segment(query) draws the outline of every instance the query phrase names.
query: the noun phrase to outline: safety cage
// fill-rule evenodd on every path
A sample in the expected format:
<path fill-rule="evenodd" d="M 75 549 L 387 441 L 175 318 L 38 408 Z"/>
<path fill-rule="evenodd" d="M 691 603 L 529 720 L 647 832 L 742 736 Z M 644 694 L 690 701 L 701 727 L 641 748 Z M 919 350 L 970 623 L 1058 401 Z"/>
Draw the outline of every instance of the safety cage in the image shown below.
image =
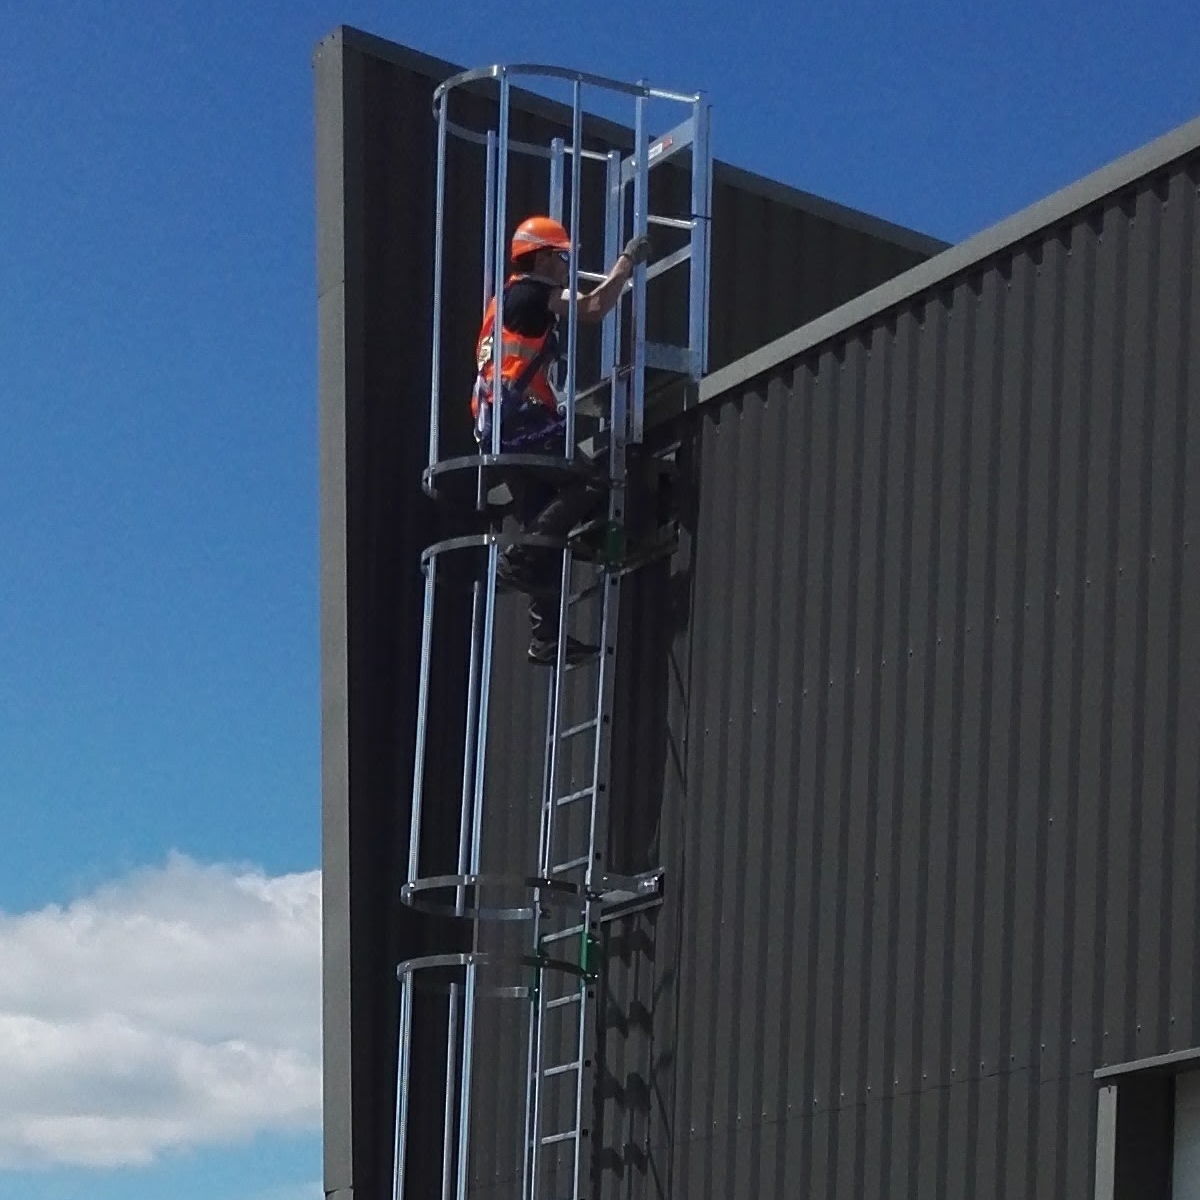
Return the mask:
<path fill-rule="evenodd" d="M 659 900 L 662 872 L 620 877 L 607 871 L 603 851 L 608 818 L 613 686 L 622 578 L 670 548 L 670 533 L 640 544 L 627 536 L 627 453 L 644 440 L 648 377 L 673 377 L 693 386 L 704 375 L 707 359 L 711 173 L 708 105 L 701 94 L 673 92 L 549 66 L 499 64 L 458 74 L 436 87 L 437 166 L 428 460 L 422 487 L 439 504 L 469 509 L 482 520 L 484 531 L 438 541 L 423 550 L 424 606 L 408 865 L 400 900 L 415 910 L 455 919 L 467 940 L 445 952 L 401 961 L 394 1198 L 402 1200 L 409 1155 L 441 1155 L 442 1200 L 465 1200 L 469 1183 L 475 1050 L 487 1020 L 521 1021 L 526 1061 L 522 1079 L 514 1080 L 513 1105 L 523 1107 L 523 1144 L 512 1147 L 523 1200 L 581 1200 L 587 1172 L 589 1074 L 594 1068 L 594 1009 L 600 925 Z M 486 157 L 481 315 L 495 298 L 495 329 L 503 330 L 507 240 L 518 220 L 507 210 L 510 156 L 531 156 L 548 162 L 546 213 L 569 230 L 568 303 L 555 388 L 564 426 L 561 454 L 506 450 L 497 418 L 475 455 L 441 457 L 441 362 L 448 140 L 452 138 Z M 536 871 L 484 860 L 485 779 L 501 553 L 521 544 L 560 554 L 557 655 L 548 677 Z M 427 797 L 425 779 L 434 611 L 440 588 L 465 582 L 470 591 L 471 628 L 455 872 L 423 875 L 422 809 L 427 802 L 447 807 L 450 797 Z M 636 266 L 584 359 L 577 299 L 579 288 L 604 277 L 580 266 L 581 211 L 589 196 L 603 208 L 603 265 L 613 264 L 627 238 L 663 231 L 670 250 Z M 414 999 L 418 987 L 446 998 L 446 1083 L 441 1147 L 408 1145 Z M 585 478 L 604 495 L 600 516 L 560 539 L 504 529 L 505 496 L 525 476 L 554 487 Z M 514 80 L 519 78 L 570 87 L 571 136 L 541 146 L 509 137 Z M 583 128 L 585 95 L 602 94 L 607 105 L 632 107 L 633 146 L 627 153 L 586 148 Z M 682 345 L 647 338 L 648 292 L 688 271 Z M 650 174 L 666 162 L 690 162 L 690 211 L 651 213 Z M 597 628 L 597 652 L 584 662 L 568 662 L 566 632 L 586 612 Z M 497 92 L 487 128 L 451 118 L 452 102 L 468 91 L 476 113 L 481 86 Z M 648 129 L 652 106 L 675 110 L 680 119 L 658 134 Z M 510 931 L 499 952 L 482 932 L 497 924 Z M 501 338 L 492 338 L 493 379 L 499 379 Z"/>

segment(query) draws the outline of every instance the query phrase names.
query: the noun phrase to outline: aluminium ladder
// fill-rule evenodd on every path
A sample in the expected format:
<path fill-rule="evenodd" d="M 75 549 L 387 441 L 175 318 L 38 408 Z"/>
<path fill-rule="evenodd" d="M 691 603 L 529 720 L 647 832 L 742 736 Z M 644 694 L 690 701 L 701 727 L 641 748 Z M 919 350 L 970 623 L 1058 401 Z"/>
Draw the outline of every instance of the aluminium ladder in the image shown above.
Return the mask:
<path fill-rule="evenodd" d="M 706 369 L 711 180 L 708 109 L 700 95 L 682 95 L 547 67 L 491 67 L 457 76 L 437 88 L 438 158 L 430 443 L 426 490 L 440 500 L 453 476 L 469 478 L 475 509 L 487 512 L 504 471 L 548 469 L 545 458 L 506 452 L 493 419 L 493 441 L 471 460 L 439 460 L 441 299 L 447 135 L 453 134 L 487 149 L 483 305 L 496 295 L 496 325 L 502 325 L 504 269 L 507 218 L 508 158 L 514 152 L 549 159 L 548 214 L 568 224 L 572 245 L 568 287 L 604 278 L 579 266 L 584 161 L 604 166 L 604 269 L 612 265 L 628 236 L 664 228 L 680 246 L 636 269 L 617 307 L 602 323 L 597 381 L 580 390 L 578 307 L 571 301 L 566 322 L 565 451 L 555 465 L 564 478 L 600 470 L 608 494 L 606 515 L 555 548 L 561 552 L 559 650 L 548 683 L 535 874 L 481 870 L 491 664 L 495 650 L 496 568 L 503 537 L 496 533 L 451 539 L 427 548 L 422 563 L 426 578 L 421 677 L 408 875 L 401 898 L 416 909 L 453 914 L 472 923 L 471 951 L 416 958 L 400 964 L 401 1001 L 394 1196 L 404 1196 L 415 979 L 449 970 L 445 1109 L 441 1159 L 443 1200 L 466 1200 L 469 1179 L 472 1076 L 478 998 L 486 995 L 526 1000 L 527 1030 L 521 1193 L 523 1200 L 582 1200 L 589 1131 L 587 1080 L 595 1071 L 595 998 L 601 924 L 656 900 L 662 872 L 622 878 L 606 870 L 609 772 L 621 579 L 671 546 L 670 540 L 631 551 L 627 543 L 627 447 L 643 441 L 648 370 L 697 382 Z M 473 588 L 471 650 L 457 874 L 421 876 L 420 833 L 434 600 L 439 558 L 472 547 L 485 556 Z M 536 147 L 509 137 L 510 76 L 541 75 L 571 82 L 572 137 Z M 585 85 L 614 91 L 634 101 L 634 145 L 630 153 L 590 150 L 584 145 L 582 91 Z M 648 290 L 653 282 L 687 264 L 685 346 L 647 338 Z M 479 971 L 499 965 L 504 956 L 481 950 L 481 922 L 517 921 L 528 928 L 525 953 L 517 959 L 533 983 L 487 988 Z M 499 82 L 498 128 L 481 133 L 449 121 L 450 92 L 484 78 Z M 669 215 L 650 212 L 650 172 L 686 152 L 691 157 L 690 211 Z M 564 648 L 570 622 L 594 607 L 599 653 L 588 661 L 568 666 Z M 662 135 L 648 135 L 650 101 L 686 104 L 689 116 Z M 508 883 L 525 888 L 528 904 L 487 904 L 484 889 Z M 591 462 L 579 450 L 577 414 L 591 414 L 595 428 Z M 452 888 L 454 905 L 433 903 L 432 892 Z"/>

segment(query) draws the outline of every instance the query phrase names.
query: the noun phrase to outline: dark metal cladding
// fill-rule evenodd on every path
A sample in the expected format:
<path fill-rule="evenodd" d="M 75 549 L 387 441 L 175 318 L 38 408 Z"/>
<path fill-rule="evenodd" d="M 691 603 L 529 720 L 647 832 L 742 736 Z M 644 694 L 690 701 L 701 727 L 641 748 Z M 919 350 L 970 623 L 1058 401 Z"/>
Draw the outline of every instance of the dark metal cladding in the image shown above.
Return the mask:
<path fill-rule="evenodd" d="M 651 427 L 651 443 L 677 446 L 680 553 L 630 578 L 623 597 L 609 861 L 616 870 L 666 868 L 666 903 L 608 930 L 589 1197 L 868 1197 L 1091 1198 L 1096 1167 L 1097 1068 L 1190 1049 L 1200 1042 L 1200 966 L 1194 927 L 1199 880 L 1200 566 L 1191 544 L 1200 526 L 1200 124 L 927 263 L 915 241 L 720 168 L 715 201 L 713 367 L 696 412 Z M 432 83 L 452 69 L 347 30 L 317 49 L 324 779 L 326 1190 L 337 1197 L 386 1195 L 391 1172 L 397 959 L 455 947 L 456 930 L 398 905 L 407 838 L 420 619 L 419 549 L 453 528 L 418 491 L 425 450 L 433 177 Z M 501 607 L 488 772 L 488 857 L 517 869 L 533 860 L 546 681 L 524 664 L 525 614 L 509 599 Z M 453 859 L 461 765 L 467 594 L 448 590 L 438 599 L 428 774 L 429 872 Z M 490 1011 L 477 1048 L 472 1194 L 511 1196 L 518 1164 L 524 1044 Z M 450 208 L 451 275 L 472 283 L 447 309 L 446 428 L 468 445 L 456 387 L 477 321 L 481 179 Z M 1115 1197 L 1165 1195 L 1165 1083 L 1138 1079 L 1117 1111 Z M 440 1195 L 441 1007 L 424 999 L 418 1008 L 411 1139 L 432 1149 L 413 1163 L 409 1195 Z M 524 134 L 544 140 L 562 126 L 562 111 L 532 101 Z M 541 202 L 544 178 L 515 172 L 514 204 Z M 621 144 L 622 130 L 594 122 L 590 134 Z"/>
<path fill-rule="evenodd" d="M 398 960 L 457 947 L 453 924 L 412 913 L 397 900 L 407 854 L 422 603 L 418 558 L 425 545 L 463 529 L 422 495 L 419 482 L 427 457 L 436 129 L 431 110 L 432 87 L 458 69 L 344 27 L 321 42 L 315 52 L 319 356 L 320 366 L 325 1078 L 325 1188 L 340 1199 L 387 1194 L 392 1168 Z M 710 363 L 727 364 L 940 251 L 941 243 L 717 163 L 715 172 Z M 683 771 L 681 718 L 696 696 L 671 644 L 693 601 L 676 581 L 668 609 L 657 591 L 672 582 L 661 568 L 627 590 L 625 645 L 637 647 L 643 675 L 622 679 L 625 745 L 636 746 L 645 768 L 618 763 L 631 803 L 619 813 L 614 861 L 653 863 L 663 849 L 678 855 L 684 827 L 667 824 L 666 813 L 682 811 L 683 775 L 663 791 L 659 778 Z M 517 864 L 535 854 L 545 687 L 524 663 L 525 617 L 513 600 L 502 604 L 492 709 L 487 838 L 496 860 Z M 474 148 L 455 147 L 451 153 L 445 245 L 448 291 L 444 316 L 442 455 L 472 450 L 466 406 L 481 300 L 483 157 Z M 437 599 L 427 762 L 425 873 L 448 868 L 456 847 L 470 606 L 468 592 L 446 588 Z M 661 983 L 645 959 L 619 949 L 679 916 L 641 917 L 613 948 L 623 967 L 609 979 L 643 997 L 641 1022 L 615 1016 L 606 1036 L 627 1066 L 627 1077 L 611 1081 L 614 1101 L 632 1113 L 604 1136 L 662 1142 L 668 1097 L 646 1091 L 642 1060 L 659 1027 L 650 1022 Z M 512 1163 L 523 1057 L 499 1035 L 479 1055 L 473 1176 L 479 1184 L 497 1184 Z M 421 996 L 416 1012 L 412 1142 L 436 1145 L 442 1105 L 441 1001 Z M 526 95 L 514 107 L 513 135 L 542 143 L 570 129 L 564 108 Z M 546 166 L 511 160 L 509 213 L 543 208 L 547 190 Z M 409 1194 L 440 1194 L 440 1151 L 414 1167 Z M 629 145 L 629 130 L 589 117 L 585 137 L 595 147 Z M 454 113 L 463 122 L 490 114 L 491 100 L 466 96 Z M 584 212 L 584 241 L 599 246 L 597 216 Z M 685 938 L 712 905 L 710 896 L 679 930 Z M 669 330 L 670 305 L 650 316 Z"/>
<path fill-rule="evenodd" d="M 621 830 L 643 824 L 668 872 L 665 907 L 623 931 L 611 973 L 605 1065 L 615 1079 L 603 1111 L 598 1196 L 1092 1198 L 1095 1157 L 1096 1069 L 1200 1044 L 1200 964 L 1196 952 L 1200 689 L 1200 559 L 1191 544 L 1200 529 L 1200 124 L 1184 152 L 1038 228 L 1032 216 L 1019 239 L 929 278 L 795 354 L 709 391 L 701 411 L 653 433 L 682 443 L 687 550 L 632 608 L 624 685 L 637 762 Z M 1139 1084 L 1130 1086 L 1118 1130 L 1146 1161 L 1118 1158 L 1115 1195 L 1166 1195 L 1163 1092 L 1139 1107 Z"/>

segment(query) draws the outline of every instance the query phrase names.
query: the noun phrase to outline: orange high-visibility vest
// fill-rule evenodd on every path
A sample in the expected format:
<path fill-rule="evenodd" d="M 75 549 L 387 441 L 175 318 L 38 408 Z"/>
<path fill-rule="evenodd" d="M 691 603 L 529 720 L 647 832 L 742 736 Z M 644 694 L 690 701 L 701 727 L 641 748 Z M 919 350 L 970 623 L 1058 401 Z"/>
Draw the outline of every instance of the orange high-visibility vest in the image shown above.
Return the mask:
<path fill-rule="evenodd" d="M 500 353 L 501 378 L 505 385 L 512 385 L 528 365 L 542 349 L 548 338 L 556 332 L 553 319 L 546 333 L 538 337 L 526 337 L 506 328 L 503 331 Z M 477 342 L 476 359 L 478 374 L 471 400 L 472 416 L 478 417 L 481 398 L 484 403 L 491 403 L 493 366 L 492 360 L 496 302 L 494 296 L 488 306 Z M 553 413 L 557 413 L 557 400 L 549 381 L 550 356 L 535 372 L 528 384 L 526 394 Z M 513 283 L 527 277 L 515 273 L 506 280 L 505 292 Z"/>

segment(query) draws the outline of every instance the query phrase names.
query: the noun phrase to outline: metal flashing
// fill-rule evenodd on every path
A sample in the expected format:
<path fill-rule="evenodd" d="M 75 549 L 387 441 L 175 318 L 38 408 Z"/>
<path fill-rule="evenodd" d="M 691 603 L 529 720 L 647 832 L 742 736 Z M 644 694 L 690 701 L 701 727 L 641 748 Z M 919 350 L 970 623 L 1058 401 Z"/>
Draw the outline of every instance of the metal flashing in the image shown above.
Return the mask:
<path fill-rule="evenodd" d="M 989 259 L 1040 233 L 1200 149 L 1199 116 L 1006 219 L 830 311 L 706 377 L 699 387 L 699 404 L 711 402 L 755 377 L 803 354 L 925 291 L 929 291 Z"/>
<path fill-rule="evenodd" d="M 1187 1049 L 1156 1056 L 1110 1065 L 1096 1069 L 1092 1077 L 1098 1081 L 1129 1077 L 1136 1074 L 1163 1072 L 1173 1073 L 1180 1068 L 1187 1068 L 1190 1063 L 1200 1067 L 1200 1047 L 1192 1047 Z"/>

